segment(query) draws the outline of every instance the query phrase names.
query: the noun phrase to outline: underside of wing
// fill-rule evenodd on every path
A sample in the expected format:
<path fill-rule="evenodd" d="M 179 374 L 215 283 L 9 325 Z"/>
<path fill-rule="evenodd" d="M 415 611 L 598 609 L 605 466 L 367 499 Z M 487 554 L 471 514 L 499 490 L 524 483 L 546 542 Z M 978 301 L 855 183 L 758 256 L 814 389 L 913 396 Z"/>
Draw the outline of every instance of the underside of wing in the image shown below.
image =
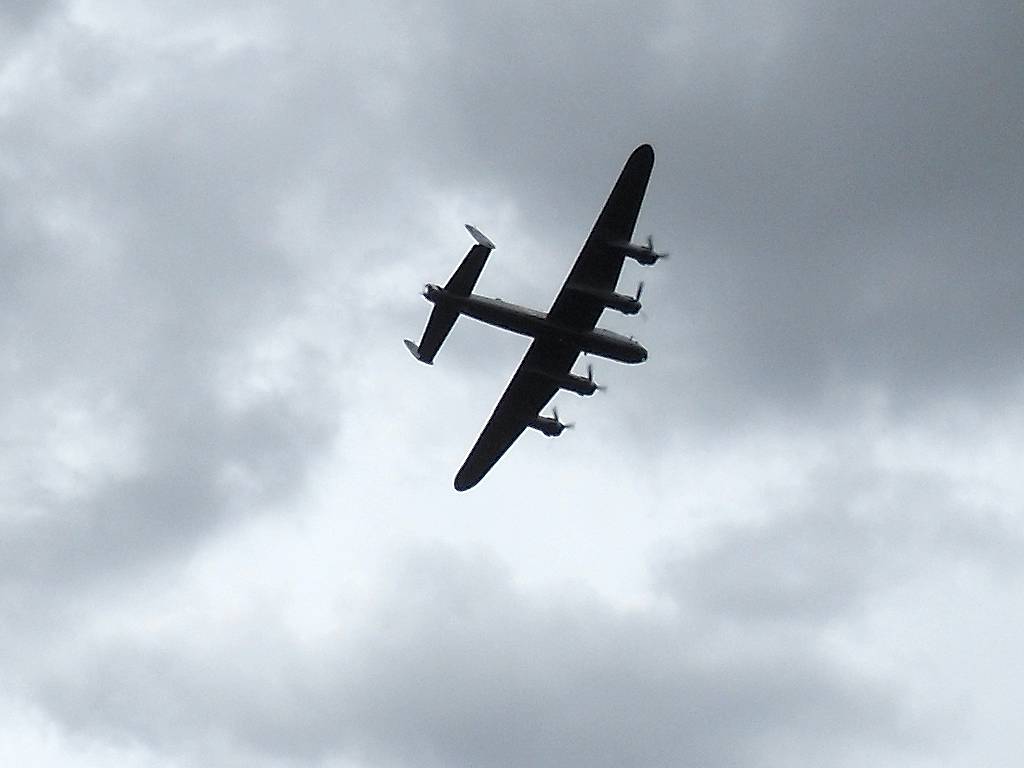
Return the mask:
<path fill-rule="evenodd" d="M 579 354 L 578 348 L 549 341 L 535 340 L 529 349 L 456 477 L 454 483 L 456 490 L 463 491 L 476 485 L 510 447 L 558 390 L 557 376 L 563 375 L 569 371 Z"/>
<path fill-rule="evenodd" d="M 644 144 L 637 148 L 628 158 L 571 271 L 549 312 L 549 317 L 565 325 L 576 328 L 594 328 L 605 306 L 595 294 L 614 291 L 623 265 L 624 255 L 621 248 L 615 247 L 631 240 L 654 162 L 654 153 L 650 145 Z"/>

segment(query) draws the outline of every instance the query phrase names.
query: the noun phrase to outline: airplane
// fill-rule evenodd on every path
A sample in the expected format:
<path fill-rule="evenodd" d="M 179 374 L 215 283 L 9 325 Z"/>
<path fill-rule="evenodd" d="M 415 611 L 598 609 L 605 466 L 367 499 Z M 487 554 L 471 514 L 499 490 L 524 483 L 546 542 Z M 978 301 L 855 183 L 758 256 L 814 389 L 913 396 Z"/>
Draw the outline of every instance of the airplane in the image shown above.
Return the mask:
<path fill-rule="evenodd" d="M 406 338 L 405 345 L 417 360 L 430 365 L 460 314 L 533 338 L 531 345 L 454 480 L 455 489 L 462 492 L 476 485 L 528 427 L 554 438 L 573 425 L 560 422 L 556 409 L 550 417 L 539 413 L 561 388 L 586 397 L 601 389 L 594 381 L 591 366 L 586 377 L 570 372 L 581 352 L 631 364 L 643 363 L 649 355 L 646 349 L 632 338 L 595 326 L 606 307 L 631 316 L 639 311 L 643 282 L 632 297 L 614 292 L 624 261 L 628 257 L 647 267 L 668 256 L 655 250 L 652 237 L 643 244 L 632 243 L 632 235 L 654 162 L 653 147 L 644 143 L 630 154 L 571 271 L 547 313 L 471 293 L 495 244 L 472 225 L 465 226 L 476 242 L 445 286 L 426 284 L 422 295 L 434 305 L 419 345 Z"/>

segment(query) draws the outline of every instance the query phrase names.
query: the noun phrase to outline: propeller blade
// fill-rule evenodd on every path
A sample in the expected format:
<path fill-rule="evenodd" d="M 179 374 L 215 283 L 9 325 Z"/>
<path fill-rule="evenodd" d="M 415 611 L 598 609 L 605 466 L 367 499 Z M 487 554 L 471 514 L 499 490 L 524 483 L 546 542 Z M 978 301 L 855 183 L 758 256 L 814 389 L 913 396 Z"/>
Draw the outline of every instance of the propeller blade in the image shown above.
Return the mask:
<path fill-rule="evenodd" d="M 552 409 L 553 417 L 556 422 L 559 422 L 558 413 L 557 408 L 553 406 Z"/>
<path fill-rule="evenodd" d="M 653 238 L 652 234 L 647 237 L 646 249 L 656 254 L 656 258 L 659 260 L 662 259 L 666 259 L 669 257 L 669 253 L 659 253 L 654 250 Z"/>
<path fill-rule="evenodd" d="M 643 292 L 644 286 L 644 281 L 639 281 L 636 292 L 635 298 L 638 302 Z"/>

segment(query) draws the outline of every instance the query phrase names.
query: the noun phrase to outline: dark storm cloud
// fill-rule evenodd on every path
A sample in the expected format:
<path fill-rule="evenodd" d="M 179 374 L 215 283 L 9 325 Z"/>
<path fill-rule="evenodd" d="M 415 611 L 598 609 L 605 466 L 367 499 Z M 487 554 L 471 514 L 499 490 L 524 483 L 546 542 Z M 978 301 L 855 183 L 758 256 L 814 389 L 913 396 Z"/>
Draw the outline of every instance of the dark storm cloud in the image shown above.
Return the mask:
<path fill-rule="evenodd" d="M 509 576 L 484 559 L 437 549 L 412 555 L 398 563 L 365 631 L 342 633 L 337 650 L 308 659 L 269 623 L 232 648 L 170 639 L 102 646 L 44 685 L 46 702 L 61 721 L 74 729 L 145 743 L 171 754 L 224 738 L 255 755 L 312 760 L 343 756 L 372 764 L 514 766 L 615 765 L 656 766 L 690 761 L 711 766 L 761 765 L 779 760 L 838 762 L 849 742 L 898 755 L 922 734 L 895 694 L 879 682 L 857 681 L 830 659 L 813 634 L 745 644 L 717 630 L 701 609 L 672 617 L 614 610 L 597 598 L 579 594 L 532 596 L 512 587 Z M 817 732 L 821 738 L 804 740 L 806 732 Z"/>

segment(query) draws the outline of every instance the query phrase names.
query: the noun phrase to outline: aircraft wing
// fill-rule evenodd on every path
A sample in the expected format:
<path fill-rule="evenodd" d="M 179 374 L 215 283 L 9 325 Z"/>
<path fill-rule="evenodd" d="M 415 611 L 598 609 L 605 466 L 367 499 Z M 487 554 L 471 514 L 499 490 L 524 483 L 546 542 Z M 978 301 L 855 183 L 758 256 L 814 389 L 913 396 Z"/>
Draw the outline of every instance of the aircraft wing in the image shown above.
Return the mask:
<path fill-rule="evenodd" d="M 569 327 L 588 330 L 594 328 L 604 308 L 603 304 L 591 294 L 572 289 L 577 286 L 599 291 L 614 291 L 623 265 L 624 255 L 614 244 L 627 243 L 631 240 L 654 162 L 654 152 L 650 145 L 644 144 L 635 149 L 626 162 L 573 267 L 548 313 L 549 318 Z"/>
<path fill-rule="evenodd" d="M 558 385 L 546 373 L 558 376 L 568 373 L 580 353 L 579 348 L 550 340 L 536 339 L 530 347 L 475 444 L 455 478 L 455 489 L 462 491 L 476 485 L 510 447 L 558 390 Z"/>

